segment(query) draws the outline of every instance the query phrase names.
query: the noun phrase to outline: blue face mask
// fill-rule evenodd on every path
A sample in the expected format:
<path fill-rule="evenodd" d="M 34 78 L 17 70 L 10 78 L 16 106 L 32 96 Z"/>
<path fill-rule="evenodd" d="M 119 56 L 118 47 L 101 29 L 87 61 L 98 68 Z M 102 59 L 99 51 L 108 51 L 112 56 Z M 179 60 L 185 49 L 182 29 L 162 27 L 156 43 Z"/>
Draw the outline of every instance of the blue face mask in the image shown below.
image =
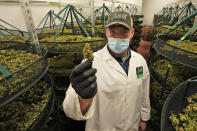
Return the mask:
<path fill-rule="evenodd" d="M 123 53 L 127 48 L 128 50 L 129 44 L 129 38 L 124 39 L 112 38 L 108 37 L 108 45 L 110 48 L 111 49 L 115 52 L 119 54 L 119 53 Z"/>

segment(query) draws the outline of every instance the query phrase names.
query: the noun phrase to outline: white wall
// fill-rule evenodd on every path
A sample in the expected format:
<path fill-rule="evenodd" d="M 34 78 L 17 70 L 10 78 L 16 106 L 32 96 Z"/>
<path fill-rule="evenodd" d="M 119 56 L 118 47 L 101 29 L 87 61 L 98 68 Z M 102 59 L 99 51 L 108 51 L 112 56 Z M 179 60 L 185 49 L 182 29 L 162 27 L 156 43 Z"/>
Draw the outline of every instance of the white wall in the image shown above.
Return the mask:
<path fill-rule="evenodd" d="M 9 23 L 22 30 L 27 31 L 26 25 L 24 19 L 22 10 L 20 6 L 16 5 L 6 5 L 8 6 L 2 5 L 0 3 L 0 19 L 1 19 Z M 49 6 L 32 6 L 31 8 L 34 21 L 36 28 L 37 26 L 40 22 L 42 18 L 46 15 L 49 10 L 55 10 L 53 11 L 57 12 L 61 9 L 59 7 Z M 2 24 L 1 22 L 0 24 Z"/>
<path fill-rule="evenodd" d="M 0 2 L 0 19 L 1 19 L 9 23 L 22 30 L 27 31 L 26 25 L 24 19 L 23 13 L 21 7 L 20 8 L 19 4 L 7 4 L 9 5 L 1 4 Z M 32 8 L 31 9 L 34 21 L 36 27 L 38 26 L 40 22 L 47 13 L 48 11 L 53 10 L 54 10 L 55 13 L 58 13 L 62 8 L 63 10 L 64 6 L 59 7 L 59 6 L 40 5 L 34 5 L 30 7 Z M 91 8 L 86 8 L 82 5 L 80 5 L 79 8 L 83 8 L 84 16 L 88 17 L 88 11 L 89 13 Z M 1 25 L 3 23 L 1 22 L 0 22 Z M 13 29 L 11 28 L 7 26 L 8 28 Z M 63 13 L 62 14 L 63 16 Z"/>
<path fill-rule="evenodd" d="M 0 19 L 1 19 L 19 28 L 20 29 L 24 29 L 25 22 L 23 18 L 22 12 L 20 7 L 16 6 L 8 6 L 10 7 L 6 6 L 0 5 Z M 1 22 L 0 24 L 2 24 Z"/>
<path fill-rule="evenodd" d="M 143 26 L 144 25 L 148 25 L 152 26 L 153 24 L 153 22 L 154 14 L 158 13 L 164 6 L 175 2 L 179 0 L 143 0 L 142 9 L 142 13 L 144 16 Z"/>
<path fill-rule="evenodd" d="M 2 19 L 7 22 L 13 25 L 22 30 L 27 31 L 26 26 L 23 15 L 23 13 L 19 4 L 19 3 L 4 2 L 0 2 L 0 19 Z M 37 27 L 41 20 L 46 14 L 49 10 L 54 10 L 56 14 L 57 13 L 65 6 L 52 6 L 44 4 L 33 4 L 31 7 L 32 13 L 34 20 L 35 26 Z M 82 8 L 83 10 L 83 14 L 86 16 L 90 15 L 91 10 L 91 6 L 90 1 L 92 0 L 48 0 L 49 1 L 55 1 L 66 2 L 67 4 L 71 4 L 77 7 L 78 8 Z M 141 14 L 142 10 L 141 11 L 142 5 L 142 0 L 117 0 L 119 1 L 127 3 L 129 3 L 137 5 L 140 9 L 137 14 Z M 111 2 L 100 0 L 94 0 L 95 2 L 95 9 L 102 6 L 103 3 L 105 3 L 105 5 L 111 9 Z M 122 5 L 120 4 L 116 3 L 116 5 Z M 0 1 L 4 1 L 5 0 L 0 0 Z M 43 0 L 43 1 L 47 1 L 47 0 Z M 33 0 L 35 1 L 37 0 Z"/>
<path fill-rule="evenodd" d="M 131 3 L 138 6 L 139 10 L 138 9 L 138 14 L 141 14 L 142 12 L 142 6 L 143 0 L 121 0 L 129 3 Z"/>

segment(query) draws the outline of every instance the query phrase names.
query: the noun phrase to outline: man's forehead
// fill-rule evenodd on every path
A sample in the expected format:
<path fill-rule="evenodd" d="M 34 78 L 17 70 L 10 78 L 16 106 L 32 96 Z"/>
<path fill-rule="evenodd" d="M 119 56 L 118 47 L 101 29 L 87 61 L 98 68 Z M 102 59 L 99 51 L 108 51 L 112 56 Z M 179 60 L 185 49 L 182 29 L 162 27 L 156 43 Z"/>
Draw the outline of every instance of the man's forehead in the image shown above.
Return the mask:
<path fill-rule="evenodd" d="M 111 30 L 117 28 L 123 29 L 126 30 L 130 30 L 124 26 L 119 24 L 114 24 L 116 25 L 109 26 L 110 31 Z"/>

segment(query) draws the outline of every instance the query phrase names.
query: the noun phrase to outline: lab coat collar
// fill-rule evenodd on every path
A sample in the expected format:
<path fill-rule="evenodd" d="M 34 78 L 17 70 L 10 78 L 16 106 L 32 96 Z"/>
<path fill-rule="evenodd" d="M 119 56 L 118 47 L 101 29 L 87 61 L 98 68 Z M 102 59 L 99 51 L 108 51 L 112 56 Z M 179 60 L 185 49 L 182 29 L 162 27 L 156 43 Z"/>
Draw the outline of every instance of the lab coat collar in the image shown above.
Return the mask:
<path fill-rule="evenodd" d="M 114 59 L 113 58 L 109 52 L 107 48 L 107 44 L 103 49 L 102 51 L 103 51 L 102 55 L 103 53 L 103 58 L 106 60 L 110 59 Z"/>
<path fill-rule="evenodd" d="M 127 75 L 124 70 L 114 57 L 111 55 L 107 48 L 107 44 L 103 49 L 102 51 L 103 57 L 110 66 L 121 73 L 122 74 L 127 77 Z M 131 55 L 130 62 L 132 58 L 136 56 L 133 56 L 133 54 L 131 50 L 128 51 L 131 51 Z"/>

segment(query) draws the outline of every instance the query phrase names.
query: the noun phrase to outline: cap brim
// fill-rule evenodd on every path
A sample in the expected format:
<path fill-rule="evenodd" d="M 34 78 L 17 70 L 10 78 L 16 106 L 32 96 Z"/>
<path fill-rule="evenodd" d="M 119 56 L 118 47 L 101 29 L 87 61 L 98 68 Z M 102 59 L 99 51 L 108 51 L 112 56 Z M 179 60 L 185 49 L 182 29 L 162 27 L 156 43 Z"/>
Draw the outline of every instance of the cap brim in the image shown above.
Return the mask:
<path fill-rule="evenodd" d="M 117 24 L 125 26 L 126 28 L 131 29 L 131 27 L 126 24 L 122 22 L 111 22 L 111 23 L 105 26 L 105 28 L 106 28 L 113 25 L 119 25 Z"/>

